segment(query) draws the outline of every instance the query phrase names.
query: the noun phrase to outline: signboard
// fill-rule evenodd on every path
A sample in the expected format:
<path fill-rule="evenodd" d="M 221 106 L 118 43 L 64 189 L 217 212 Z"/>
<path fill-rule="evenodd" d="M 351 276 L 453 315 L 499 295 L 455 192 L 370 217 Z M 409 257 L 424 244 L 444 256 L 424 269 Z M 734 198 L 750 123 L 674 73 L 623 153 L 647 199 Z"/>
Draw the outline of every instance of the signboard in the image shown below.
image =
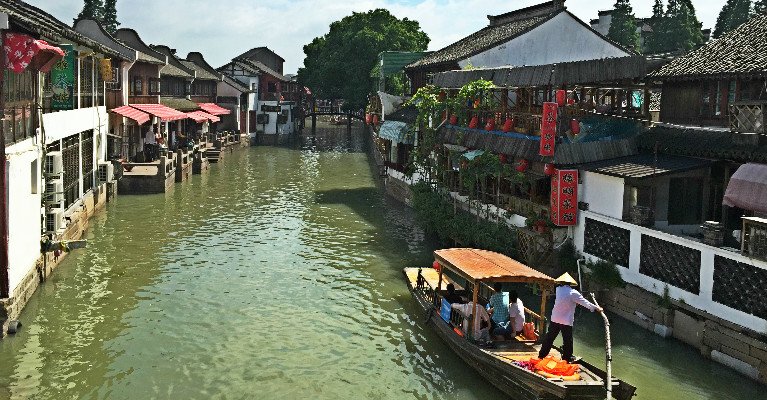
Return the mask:
<path fill-rule="evenodd" d="M 261 107 L 261 111 L 264 112 L 281 112 L 281 106 L 277 105 L 262 105 Z"/>
<path fill-rule="evenodd" d="M 51 70 L 50 74 L 51 80 L 52 94 L 51 106 L 53 110 L 72 110 L 74 107 L 74 71 L 76 64 L 75 53 L 73 45 L 61 45 L 60 47 L 66 55 L 56 63 Z"/>
<path fill-rule="evenodd" d="M 558 226 L 572 226 L 576 225 L 577 219 L 577 207 L 578 199 L 577 195 L 578 175 L 578 170 L 559 170 L 551 177 L 551 219 L 554 224 Z"/>
<path fill-rule="evenodd" d="M 541 122 L 541 137 L 540 142 L 539 155 L 543 156 L 554 157 L 558 109 L 557 104 L 552 102 L 545 102 L 543 106 L 543 112 Z"/>
<path fill-rule="evenodd" d="M 451 307 L 451 303 L 444 299 L 442 299 L 441 304 L 440 311 L 440 315 L 445 322 L 450 322 L 450 317 L 452 308 Z"/>

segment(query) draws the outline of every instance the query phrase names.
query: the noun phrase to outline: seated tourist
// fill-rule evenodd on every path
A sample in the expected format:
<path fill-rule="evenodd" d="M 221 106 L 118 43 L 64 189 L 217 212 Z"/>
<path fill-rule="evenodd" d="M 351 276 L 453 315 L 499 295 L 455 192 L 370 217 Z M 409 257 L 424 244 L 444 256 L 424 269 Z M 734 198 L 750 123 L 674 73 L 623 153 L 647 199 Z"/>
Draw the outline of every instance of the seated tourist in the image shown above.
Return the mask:
<path fill-rule="evenodd" d="M 511 337 L 512 332 L 509 326 L 509 293 L 503 292 L 501 283 L 496 282 L 493 287 L 494 292 L 489 300 L 489 306 L 488 313 L 492 316 L 491 321 L 492 326 L 490 332 L 494 336 L 502 336 L 508 339 Z"/>
<path fill-rule="evenodd" d="M 454 284 L 450 283 L 446 285 L 447 292 L 443 297 L 445 300 L 452 304 L 453 303 L 460 303 L 458 304 L 464 303 L 464 302 L 460 295 L 459 295 L 455 292 L 455 288 Z"/>
<path fill-rule="evenodd" d="M 522 332 L 525 320 L 525 315 L 524 306 L 521 299 L 518 298 L 517 292 L 513 290 L 509 292 L 509 307 L 508 309 L 510 322 L 509 326 L 512 336 L 517 336 Z"/>
<path fill-rule="evenodd" d="M 476 307 L 479 323 L 474 326 L 472 338 L 478 341 L 485 342 L 490 340 L 489 330 L 490 326 L 490 318 L 484 306 L 478 304 Z M 465 336 L 467 334 L 469 327 L 469 322 L 472 318 L 472 313 L 475 308 L 474 306 L 475 302 L 469 302 L 465 304 L 454 303 L 450 307 L 460 313 L 463 317 L 463 321 L 462 330 Z"/>

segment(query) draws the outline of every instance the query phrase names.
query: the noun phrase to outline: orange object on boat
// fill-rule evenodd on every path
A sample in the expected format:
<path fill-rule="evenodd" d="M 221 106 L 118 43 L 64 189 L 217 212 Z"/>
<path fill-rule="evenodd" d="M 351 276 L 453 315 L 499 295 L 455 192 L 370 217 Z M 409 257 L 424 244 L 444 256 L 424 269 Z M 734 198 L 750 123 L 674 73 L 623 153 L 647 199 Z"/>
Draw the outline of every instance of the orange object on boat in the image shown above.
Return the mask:
<path fill-rule="evenodd" d="M 537 340 L 538 338 L 538 334 L 536 334 L 534 324 L 531 322 L 527 322 L 523 324 L 523 336 L 524 336 L 526 340 Z"/>
<path fill-rule="evenodd" d="M 548 374 L 563 377 L 575 375 L 579 372 L 579 364 L 571 364 L 564 360 L 557 360 L 552 356 L 548 356 L 539 360 L 534 358 L 529 361 L 535 364 L 535 368 L 536 372 L 544 372 L 540 374 L 546 376 Z"/>
<path fill-rule="evenodd" d="M 454 326 L 453 330 L 455 333 L 462 337 L 464 337 L 464 334 L 463 333 L 459 328 L 455 327 Z"/>

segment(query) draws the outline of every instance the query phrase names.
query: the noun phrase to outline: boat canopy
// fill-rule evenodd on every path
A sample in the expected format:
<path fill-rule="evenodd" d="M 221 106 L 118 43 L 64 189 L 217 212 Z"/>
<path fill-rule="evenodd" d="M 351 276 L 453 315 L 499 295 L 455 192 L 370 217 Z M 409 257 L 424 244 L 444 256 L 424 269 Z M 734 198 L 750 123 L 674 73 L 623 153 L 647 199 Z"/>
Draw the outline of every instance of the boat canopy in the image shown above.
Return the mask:
<path fill-rule="evenodd" d="M 515 282 L 530 283 L 535 283 L 545 286 L 555 286 L 555 279 L 502 254 L 486 250 L 467 248 L 438 249 L 434 252 L 436 260 L 443 266 L 458 273 L 471 281 Z"/>

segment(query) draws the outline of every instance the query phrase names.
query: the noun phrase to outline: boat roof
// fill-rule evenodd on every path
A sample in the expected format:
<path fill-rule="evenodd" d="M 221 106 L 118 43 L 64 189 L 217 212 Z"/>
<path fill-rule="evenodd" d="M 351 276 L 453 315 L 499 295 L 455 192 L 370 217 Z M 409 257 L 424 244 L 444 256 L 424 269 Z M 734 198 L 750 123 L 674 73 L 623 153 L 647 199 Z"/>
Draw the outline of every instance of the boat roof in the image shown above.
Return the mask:
<path fill-rule="evenodd" d="M 525 265 L 505 255 L 486 250 L 467 248 L 451 248 L 434 251 L 435 258 L 441 265 L 460 274 L 464 277 L 472 281 L 516 282 L 531 283 L 536 283 L 547 286 L 555 286 L 555 280 L 551 277 Z"/>

